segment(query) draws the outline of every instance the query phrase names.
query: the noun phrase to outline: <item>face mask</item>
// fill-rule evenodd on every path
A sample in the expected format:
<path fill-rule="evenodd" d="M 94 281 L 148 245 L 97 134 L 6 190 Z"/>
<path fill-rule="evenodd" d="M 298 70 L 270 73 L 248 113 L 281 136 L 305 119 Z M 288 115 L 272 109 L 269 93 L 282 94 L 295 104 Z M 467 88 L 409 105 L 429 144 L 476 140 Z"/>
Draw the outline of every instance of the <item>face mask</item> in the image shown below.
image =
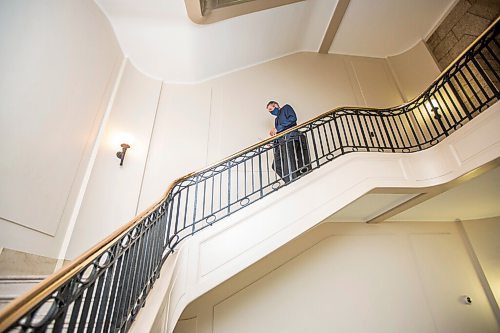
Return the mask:
<path fill-rule="evenodd" d="M 270 112 L 273 116 L 277 116 L 279 112 L 279 108 L 277 107 L 276 107 Z"/>

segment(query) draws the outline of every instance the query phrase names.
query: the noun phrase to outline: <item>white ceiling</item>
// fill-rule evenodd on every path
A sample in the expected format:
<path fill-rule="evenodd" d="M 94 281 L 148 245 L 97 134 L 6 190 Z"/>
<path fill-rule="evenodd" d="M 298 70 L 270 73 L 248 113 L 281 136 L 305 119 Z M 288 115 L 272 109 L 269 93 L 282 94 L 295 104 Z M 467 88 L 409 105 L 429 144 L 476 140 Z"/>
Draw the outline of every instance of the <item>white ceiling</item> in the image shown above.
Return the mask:
<path fill-rule="evenodd" d="M 471 220 L 500 216 L 500 166 L 493 170 L 438 195 L 390 218 L 386 221 L 440 221 Z M 411 198 L 412 194 L 367 194 L 360 198 L 326 219 L 330 222 L 365 222 L 382 213 Z"/>
<path fill-rule="evenodd" d="M 207 25 L 196 25 L 187 16 L 184 0 L 95 0 L 111 22 L 123 51 L 137 68 L 151 76 L 169 82 L 197 82 L 299 51 L 318 51 L 324 34 L 338 0 L 309 0 L 249 14 Z M 380 57 L 401 53 L 414 45 L 431 31 L 456 0 L 352 0 L 329 52 Z"/>
<path fill-rule="evenodd" d="M 330 50 L 330 53 L 335 53 L 379 57 L 385 57 L 399 54 L 411 48 L 420 40 L 428 37 L 441 20 L 457 1 L 441 0 L 351 0 L 350 4 Z"/>

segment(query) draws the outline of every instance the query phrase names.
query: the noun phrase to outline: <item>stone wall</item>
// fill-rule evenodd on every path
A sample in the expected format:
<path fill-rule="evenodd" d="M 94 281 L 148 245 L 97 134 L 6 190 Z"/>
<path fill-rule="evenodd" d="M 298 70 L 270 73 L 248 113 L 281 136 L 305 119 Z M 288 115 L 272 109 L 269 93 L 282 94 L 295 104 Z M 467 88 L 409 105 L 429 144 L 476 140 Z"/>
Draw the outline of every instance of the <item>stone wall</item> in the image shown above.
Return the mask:
<path fill-rule="evenodd" d="M 460 0 L 449 14 L 427 41 L 428 46 L 438 63 L 442 71 L 496 19 L 500 13 L 500 0 Z"/>

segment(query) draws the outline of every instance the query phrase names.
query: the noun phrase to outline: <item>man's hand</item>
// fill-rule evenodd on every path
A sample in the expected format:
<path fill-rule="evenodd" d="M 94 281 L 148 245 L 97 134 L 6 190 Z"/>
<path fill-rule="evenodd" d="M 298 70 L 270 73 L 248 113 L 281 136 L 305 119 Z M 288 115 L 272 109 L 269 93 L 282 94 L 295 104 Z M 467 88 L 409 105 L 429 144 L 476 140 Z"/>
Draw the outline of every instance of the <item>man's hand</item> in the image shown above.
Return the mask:
<path fill-rule="evenodd" d="M 277 132 L 276 128 L 272 128 L 269 133 L 271 137 L 272 136 L 274 136 L 278 133 Z"/>

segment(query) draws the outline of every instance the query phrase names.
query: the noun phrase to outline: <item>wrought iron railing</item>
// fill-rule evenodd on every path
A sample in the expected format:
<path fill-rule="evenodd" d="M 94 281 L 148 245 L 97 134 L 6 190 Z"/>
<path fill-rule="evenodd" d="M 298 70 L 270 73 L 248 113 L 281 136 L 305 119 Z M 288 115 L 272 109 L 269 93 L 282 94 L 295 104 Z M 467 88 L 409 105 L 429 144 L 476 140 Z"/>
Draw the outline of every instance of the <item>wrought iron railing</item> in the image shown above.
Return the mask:
<path fill-rule="evenodd" d="M 384 152 L 411 153 L 431 147 L 475 117 L 499 99 L 499 75 L 500 69 L 498 31 L 498 18 L 456 61 L 445 70 L 425 92 L 410 102 L 398 107 L 381 110 L 366 108 L 339 108 L 261 142 L 201 171 L 186 176 L 174 182 L 160 201 L 62 270 L 46 280 L 35 290 L 15 302 L 0 314 L 0 331 L 44 332 L 49 331 L 124 332 L 128 330 L 158 276 L 163 263 L 182 240 L 293 182 L 310 172 L 343 155 L 354 152 Z"/>

